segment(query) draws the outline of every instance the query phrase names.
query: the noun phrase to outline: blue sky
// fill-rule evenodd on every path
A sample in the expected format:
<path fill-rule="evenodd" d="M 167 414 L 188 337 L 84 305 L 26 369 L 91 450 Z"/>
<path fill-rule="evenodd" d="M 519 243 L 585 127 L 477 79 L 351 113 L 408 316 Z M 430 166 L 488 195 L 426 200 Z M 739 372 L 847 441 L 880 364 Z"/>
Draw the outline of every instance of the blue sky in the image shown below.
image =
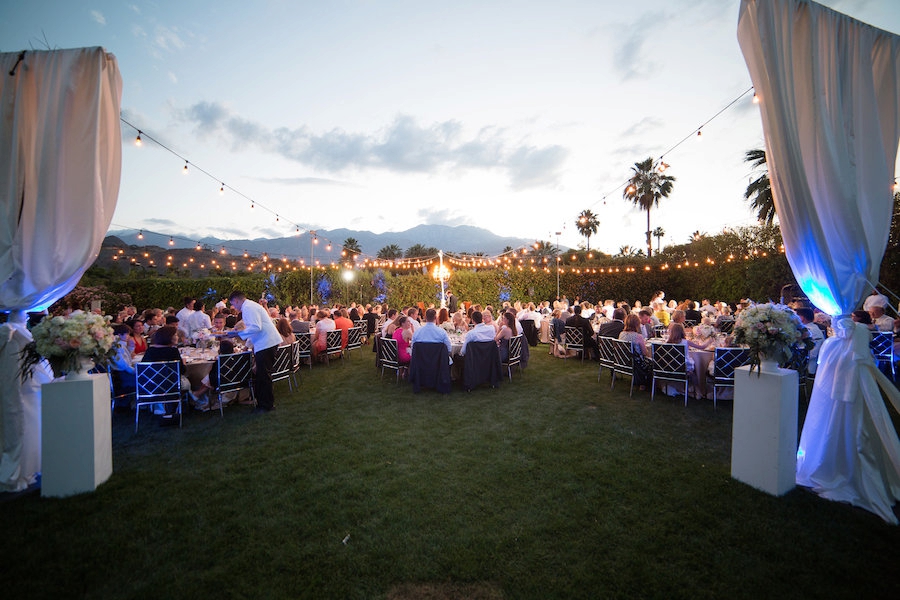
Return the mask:
<path fill-rule="evenodd" d="M 300 230 L 347 228 L 378 232 L 403 230 L 422 223 L 479 225 L 501 235 L 556 241 L 575 247 L 581 240 L 573 223 L 582 208 L 598 213 L 601 225 L 590 246 L 615 254 L 621 245 L 644 246 L 645 217 L 622 199 L 622 186 L 634 162 L 663 154 L 751 86 L 736 37 L 739 0 L 647 0 L 638 4 L 611 0 L 543 2 L 290 2 L 61 2 L 6 2 L 0 10 L 0 52 L 99 45 L 116 55 L 124 82 L 122 116 L 216 177 L 217 182 L 194 170 L 183 176 L 183 162 L 151 143 L 134 147 L 135 131 L 123 126 L 123 172 L 113 229 L 132 227 L 188 237 L 282 237 Z M 742 160 L 745 150 L 763 146 L 758 110 L 749 95 L 664 157 L 677 181 L 672 196 L 651 214 L 652 226 L 666 229 L 663 244 L 685 242 L 695 229 L 710 233 L 755 222 L 742 196 L 752 172 Z M 884 29 L 900 33 L 900 1 L 831 0 L 821 3 Z M 277 219 L 232 189 L 281 215 Z M 219 194 L 221 181 L 231 188 Z"/>

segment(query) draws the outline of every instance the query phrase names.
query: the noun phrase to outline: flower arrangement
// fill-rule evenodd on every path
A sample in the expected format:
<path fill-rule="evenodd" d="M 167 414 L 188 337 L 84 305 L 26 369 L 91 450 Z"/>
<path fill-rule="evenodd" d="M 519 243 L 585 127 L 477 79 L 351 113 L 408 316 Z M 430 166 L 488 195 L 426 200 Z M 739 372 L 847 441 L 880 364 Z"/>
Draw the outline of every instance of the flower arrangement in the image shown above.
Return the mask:
<path fill-rule="evenodd" d="M 792 356 L 792 346 L 801 339 L 804 326 L 795 313 L 787 306 L 773 303 L 768 303 L 749 306 L 741 311 L 736 320 L 734 328 L 734 342 L 748 346 L 751 352 L 751 373 L 754 367 L 758 369 L 762 357 L 771 358 L 781 363 L 787 361 Z"/>
<path fill-rule="evenodd" d="M 56 377 L 60 376 L 64 373 L 76 373 L 81 371 L 83 360 L 93 360 L 96 365 L 104 365 L 116 353 L 116 338 L 109 323 L 109 318 L 92 313 L 78 313 L 68 317 L 58 316 L 44 319 L 31 330 L 34 340 L 23 349 L 22 376 L 29 376 L 33 366 L 45 358 L 51 366 Z"/>
<path fill-rule="evenodd" d="M 703 340 L 714 338 L 716 334 L 716 330 L 714 326 L 707 323 L 706 323 L 695 326 L 693 329 L 693 333 L 694 337 Z"/>

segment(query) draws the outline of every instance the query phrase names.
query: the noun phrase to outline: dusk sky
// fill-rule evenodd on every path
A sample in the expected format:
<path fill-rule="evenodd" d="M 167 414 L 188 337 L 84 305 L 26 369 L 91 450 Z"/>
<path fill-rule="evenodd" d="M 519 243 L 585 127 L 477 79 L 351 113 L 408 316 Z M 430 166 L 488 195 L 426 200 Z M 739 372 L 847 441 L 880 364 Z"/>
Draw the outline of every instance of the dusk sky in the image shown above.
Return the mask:
<path fill-rule="evenodd" d="M 651 213 L 651 226 L 665 228 L 663 244 L 684 243 L 695 230 L 710 233 L 756 222 L 742 195 L 753 172 L 743 161 L 745 151 L 764 146 L 759 113 L 749 94 L 702 129 L 701 139 L 692 133 L 752 85 L 736 39 L 739 0 L 649 0 L 637 3 L 608 0 L 541 2 L 423 2 L 419 1 L 267 2 L 94 2 L 34 0 L 4 3 L 0 11 L 0 51 L 101 46 L 116 55 L 123 80 L 122 117 L 215 177 L 206 177 L 195 168 L 183 176 L 184 162 L 149 141 L 135 148 L 135 130 L 123 125 L 123 167 L 120 192 L 112 229 L 141 228 L 184 237 L 281 237 L 309 229 L 351 228 L 379 232 L 404 230 L 422 223 L 481 226 L 499 235 L 556 241 L 574 247 L 582 241 L 573 223 L 582 209 L 598 213 L 601 225 L 590 246 L 613 254 L 623 245 L 644 247 L 645 216 L 621 197 L 633 163 L 663 154 L 686 137 L 691 138 L 664 156 L 676 181 L 673 194 Z M 829 0 L 821 3 L 882 29 L 900 33 L 900 2 L 889 0 Z M 247 196 L 281 216 L 251 207 Z M 372 256 L 379 248 L 362 248 Z"/>

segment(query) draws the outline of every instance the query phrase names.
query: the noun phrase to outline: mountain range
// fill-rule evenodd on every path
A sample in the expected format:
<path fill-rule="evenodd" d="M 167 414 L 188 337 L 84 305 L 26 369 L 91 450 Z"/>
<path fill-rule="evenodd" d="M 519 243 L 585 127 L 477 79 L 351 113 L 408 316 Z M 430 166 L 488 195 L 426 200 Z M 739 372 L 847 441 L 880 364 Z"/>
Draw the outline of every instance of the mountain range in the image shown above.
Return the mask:
<path fill-rule="evenodd" d="M 536 240 L 526 238 L 502 237 L 482 228 L 471 226 L 420 225 L 401 232 L 376 233 L 346 229 L 317 230 L 318 243 L 314 249 L 315 260 L 339 259 L 344 239 L 355 238 L 365 256 L 375 257 L 379 250 L 394 243 L 403 250 L 417 244 L 437 248 L 446 252 L 493 255 L 501 254 L 506 247 L 518 248 L 532 245 Z M 174 244 L 169 244 L 170 236 L 151 232 L 142 233 L 143 240 L 135 230 L 111 231 L 106 235 L 117 237 L 127 245 L 179 248 L 191 248 L 198 244 L 216 250 L 223 246 L 229 254 L 249 253 L 254 254 L 267 253 L 274 256 L 310 257 L 310 239 L 308 235 L 274 238 L 238 239 L 224 239 L 209 237 L 192 240 L 183 237 L 171 238 Z M 329 243 L 333 246 L 330 251 L 326 248 Z"/>

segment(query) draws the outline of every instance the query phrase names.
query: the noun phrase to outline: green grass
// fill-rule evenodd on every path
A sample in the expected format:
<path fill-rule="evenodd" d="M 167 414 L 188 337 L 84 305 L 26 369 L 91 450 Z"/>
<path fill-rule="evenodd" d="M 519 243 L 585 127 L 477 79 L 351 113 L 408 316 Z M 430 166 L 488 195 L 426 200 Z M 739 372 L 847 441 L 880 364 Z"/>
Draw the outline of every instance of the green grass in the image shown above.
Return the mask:
<path fill-rule="evenodd" d="M 276 413 L 251 416 L 248 407 L 229 407 L 224 415 L 187 413 L 183 430 L 158 428 L 149 418 L 136 436 L 129 415 L 113 417 L 114 474 L 94 493 L 66 499 L 23 498 L 0 504 L 2 541 L 0 587 L 5 598 L 368 598 L 391 597 L 452 597 L 454 593 L 509 598 L 781 598 L 900 597 L 897 563 L 900 530 L 861 510 L 822 500 L 800 489 L 777 499 L 730 479 L 731 404 L 725 401 L 715 412 L 710 401 L 682 401 L 636 392 L 631 400 L 626 379 L 610 393 L 608 373 L 598 385 L 595 365 L 553 359 L 539 346 L 526 373 L 494 390 L 487 388 L 441 396 L 429 390 L 415 396 L 407 383 L 380 382 L 369 347 L 345 363 L 302 371 L 302 388 L 289 395 L 286 385 L 277 387 Z"/>

